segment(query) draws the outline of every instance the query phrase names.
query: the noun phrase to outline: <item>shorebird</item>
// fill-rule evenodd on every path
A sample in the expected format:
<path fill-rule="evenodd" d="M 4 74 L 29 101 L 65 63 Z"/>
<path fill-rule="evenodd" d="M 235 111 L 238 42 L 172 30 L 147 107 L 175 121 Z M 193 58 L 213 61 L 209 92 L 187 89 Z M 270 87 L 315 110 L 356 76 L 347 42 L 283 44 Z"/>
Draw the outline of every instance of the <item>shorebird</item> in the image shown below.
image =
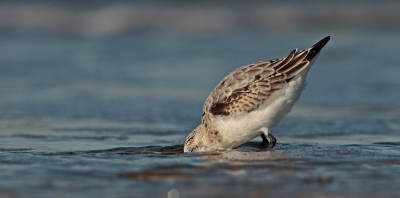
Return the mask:
<path fill-rule="evenodd" d="M 321 50 L 327 43 L 330 39 L 330 35 L 317 43 L 310 48 L 300 51 L 294 50 L 285 58 L 263 61 L 251 64 L 238 68 L 225 77 L 214 89 L 208 97 L 204 105 L 202 116 L 202 123 L 190 133 L 186 139 L 184 146 L 184 152 L 201 152 L 230 150 L 259 136 L 261 136 L 263 140 L 261 144 L 267 149 L 273 149 L 276 143 L 276 138 L 271 134 L 270 129 L 276 125 L 286 114 L 288 114 L 295 103 L 300 97 L 302 92 L 307 84 L 305 80 L 309 70 L 317 58 Z M 266 137 L 270 137 L 270 143 Z"/>

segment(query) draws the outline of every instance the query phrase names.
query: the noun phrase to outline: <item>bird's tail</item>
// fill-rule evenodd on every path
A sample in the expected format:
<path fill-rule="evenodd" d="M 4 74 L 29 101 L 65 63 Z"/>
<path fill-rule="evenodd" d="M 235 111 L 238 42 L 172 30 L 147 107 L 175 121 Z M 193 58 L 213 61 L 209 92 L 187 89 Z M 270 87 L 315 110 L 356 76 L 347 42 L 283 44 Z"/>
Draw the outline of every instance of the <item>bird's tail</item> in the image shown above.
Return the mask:
<path fill-rule="evenodd" d="M 328 36 L 324 38 L 311 47 L 309 52 L 306 57 L 305 60 L 311 61 L 321 50 L 328 42 L 330 40 L 330 36 Z"/>

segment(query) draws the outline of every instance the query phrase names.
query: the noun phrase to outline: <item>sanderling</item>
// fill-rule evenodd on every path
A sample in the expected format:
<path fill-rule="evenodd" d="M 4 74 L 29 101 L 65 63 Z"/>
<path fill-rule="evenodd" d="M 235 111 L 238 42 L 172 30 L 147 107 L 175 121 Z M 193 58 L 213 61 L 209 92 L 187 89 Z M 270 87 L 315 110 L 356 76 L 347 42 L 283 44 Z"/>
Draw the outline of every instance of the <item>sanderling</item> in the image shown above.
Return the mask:
<path fill-rule="evenodd" d="M 320 51 L 330 39 L 329 35 L 308 49 L 297 52 L 297 49 L 293 50 L 286 58 L 263 61 L 241 67 L 235 70 L 225 77 L 215 88 L 210 94 L 205 103 L 202 115 L 202 123 L 189 134 L 184 145 L 184 152 L 200 152 L 224 150 L 232 149 L 255 138 L 260 135 L 263 140 L 262 144 L 268 149 L 272 149 L 276 142 L 275 137 L 270 133 L 269 129 L 276 125 L 291 109 L 300 96 L 306 85 L 305 79 L 310 68 L 318 57 Z M 267 141 L 266 134 L 270 139 L 270 143 Z"/>

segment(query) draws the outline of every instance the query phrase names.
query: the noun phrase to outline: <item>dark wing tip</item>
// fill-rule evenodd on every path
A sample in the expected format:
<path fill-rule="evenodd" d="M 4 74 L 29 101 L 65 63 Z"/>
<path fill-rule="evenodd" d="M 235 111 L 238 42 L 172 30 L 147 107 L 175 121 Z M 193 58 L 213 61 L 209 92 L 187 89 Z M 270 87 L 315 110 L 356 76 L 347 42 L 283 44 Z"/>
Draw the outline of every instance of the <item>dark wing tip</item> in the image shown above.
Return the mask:
<path fill-rule="evenodd" d="M 311 47 L 311 49 L 309 53 L 306 57 L 305 59 L 309 61 L 310 61 L 321 51 L 323 47 L 327 44 L 331 37 L 329 36 L 328 36 L 324 38 Z"/>
<path fill-rule="evenodd" d="M 311 47 L 312 48 L 313 48 L 321 44 L 322 44 L 322 47 L 326 45 L 327 42 L 328 44 L 328 40 L 329 41 L 331 37 L 329 36 L 328 36 L 324 38 Z"/>

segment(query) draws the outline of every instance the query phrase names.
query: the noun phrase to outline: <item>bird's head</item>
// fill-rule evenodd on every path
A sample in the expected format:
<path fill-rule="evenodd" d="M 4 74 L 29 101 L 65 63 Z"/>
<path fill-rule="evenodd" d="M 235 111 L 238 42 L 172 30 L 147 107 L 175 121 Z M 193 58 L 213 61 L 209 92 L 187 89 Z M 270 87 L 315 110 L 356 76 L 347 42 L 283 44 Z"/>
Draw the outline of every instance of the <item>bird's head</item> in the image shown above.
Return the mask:
<path fill-rule="evenodd" d="M 202 124 L 199 125 L 199 126 L 190 133 L 186 139 L 184 146 L 184 152 L 195 152 L 204 151 L 204 138 L 205 126 Z"/>

